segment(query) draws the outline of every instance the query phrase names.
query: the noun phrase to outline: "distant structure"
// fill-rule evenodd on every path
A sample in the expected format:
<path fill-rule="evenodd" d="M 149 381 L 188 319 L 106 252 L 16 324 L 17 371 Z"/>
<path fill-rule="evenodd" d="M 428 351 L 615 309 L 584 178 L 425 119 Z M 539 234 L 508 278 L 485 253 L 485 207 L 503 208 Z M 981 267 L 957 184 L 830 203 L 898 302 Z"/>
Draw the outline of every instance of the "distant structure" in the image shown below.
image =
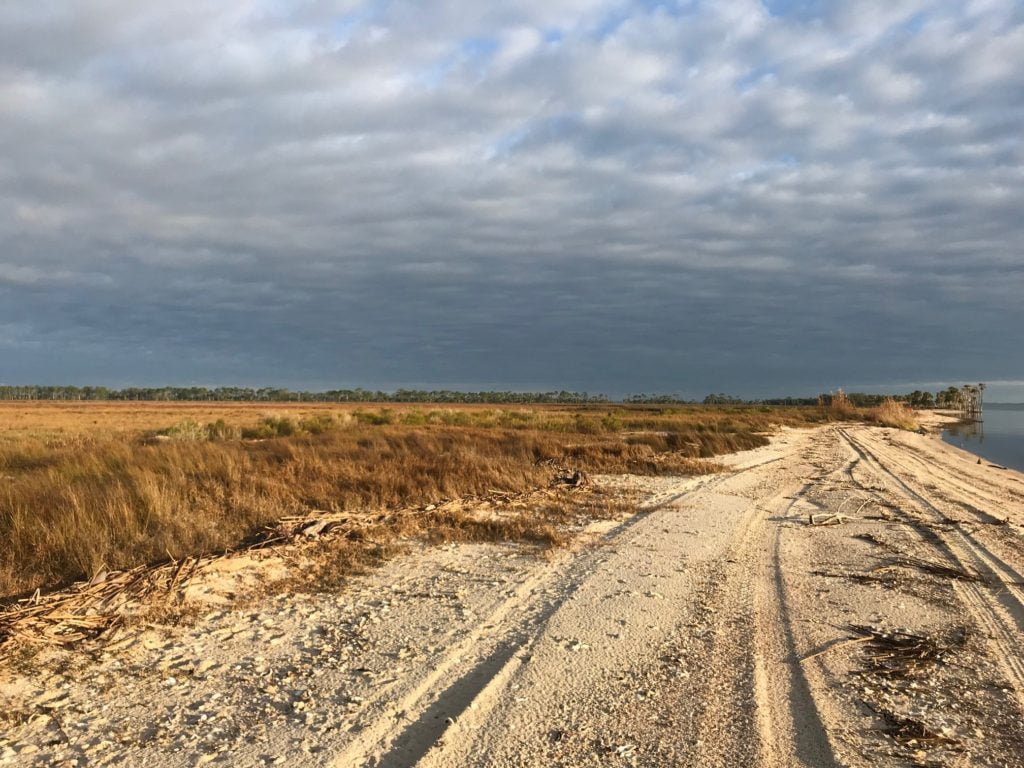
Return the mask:
<path fill-rule="evenodd" d="M 985 389 L 985 383 L 980 383 L 976 385 L 964 385 L 958 392 L 955 403 L 963 420 L 978 421 L 982 421 L 983 393 Z"/>

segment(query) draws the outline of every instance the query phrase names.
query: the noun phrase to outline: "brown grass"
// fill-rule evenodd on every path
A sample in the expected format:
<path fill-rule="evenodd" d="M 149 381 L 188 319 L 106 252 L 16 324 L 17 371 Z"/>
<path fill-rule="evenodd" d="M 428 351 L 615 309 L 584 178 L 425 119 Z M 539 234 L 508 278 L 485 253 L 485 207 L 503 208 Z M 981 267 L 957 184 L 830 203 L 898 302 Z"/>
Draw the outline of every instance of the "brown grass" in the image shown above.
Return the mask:
<path fill-rule="evenodd" d="M 393 509 L 497 490 L 519 492 L 547 485 L 556 465 L 578 466 L 592 473 L 688 474 L 713 471 L 716 467 L 700 458 L 766 444 L 765 433 L 779 423 L 798 424 L 821 420 L 820 409 L 698 408 L 462 408 L 296 406 L 265 414 L 261 405 L 37 404 L 0 406 L 0 490 L 0 600 L 39 589 L 50 589 L 98 571 L 233 548 L 280 518 L 319 509 L 331 511 Z M 463 530 L 466 536 L 554 537 L 554 528 L 540 533 L 534 525 L 544 514 L 534 510 L 518 531 L 506 521 L 492 530 L 478 521 L 430 520 L 448 538 Z M 261 439 L 238 439 L 247 432 Z"/>
<path fill-rule="evenodd" d="M 871 420 L 882 426 L 890 427 L 912 431 L 920 427 L 913 409 L 906 404 L 890 398 L 886 398 L 881 405 L 871 411 Z"/>
<path fill-rule="evenodd" d="M 569 407 L 552 405 L 538 405 L 498 408 L 488 405 L 446 405 L 442 407 L 394 404 L 248 403 L 0 401 L 0 443 L 33 437 L 56 440 L 85 435 L 93 437 L 133 436 L 145 431 L 168 428 L 189 420 L 203 425 L 219 421 L 236 428 L 251 427 L 262 417 L 283 417 L 297 423 L 307 419 L 332 418 L 341 425 L 385 419 L 388 423 L 409 425 L 472 426 L 555 431 L 601 433 L 640 430 L 675 430 L 688 427 L 705 431 L 729 431 L 737 428 L 750 431 L 767 431 L 778 425 L 796 426 L 825 420 L 817 408 L 749 406 L 622 406 L 612 405 Z"/>
<path fill-rule="evenodd" d="M 850 400 L 843 389 L 839 388 L 832 396 L 827 405 L 827 412 L 830 419 L 840 421 L 848 421 L 863 420 L 866 410 L 857 408 Z"/>
<path fill-rule="evenodd" d="M 841 388 L 827 399 L 819 397 L 819 406 L 829 421 L 855 421 L 908 430 L 916 430 L 919 425 L 914 411 L 905 403 L 890 397 L 883 400 L 879 406 L 873 408 L 859 407 L 853 404 L 843 390 Z"/>
<path fill-rule="evenodd" d="M 497 433 L 406 432 L 402 433 L 353 430 L 313 436 L 252 442 L 177 442 L 149 445 L 113 440 L 50 447 L 34 442 L 0 450 L 0 474 L 9 475 L 0 486 L 0 534 L 8 544 L 0 554 L 0 590 L 6 595 L 87 575 L 100 568 L 122 568 L 148 561 L 228 548 L 281 517 L 319 508 L 333 511 L 394 506 L 497 489 L 521 490 L 546 483 L 550 471 L 536 464 L 535 445 Z"/>

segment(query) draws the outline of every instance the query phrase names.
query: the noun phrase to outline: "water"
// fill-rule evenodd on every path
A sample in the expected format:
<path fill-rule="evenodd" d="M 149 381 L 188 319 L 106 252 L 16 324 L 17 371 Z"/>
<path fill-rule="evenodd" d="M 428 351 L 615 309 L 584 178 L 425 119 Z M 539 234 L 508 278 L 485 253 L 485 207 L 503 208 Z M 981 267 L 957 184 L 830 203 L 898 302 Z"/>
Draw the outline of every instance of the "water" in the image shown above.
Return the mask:
<path fill-rule="evenodd" d="M 1024 471 L 1024 404 L 996 404 L 988 403 L 984 405 L 982 423 L 956 425 L 943 430 L 943 439 L 947 442 L 978 455 L 991 462 Z"/>

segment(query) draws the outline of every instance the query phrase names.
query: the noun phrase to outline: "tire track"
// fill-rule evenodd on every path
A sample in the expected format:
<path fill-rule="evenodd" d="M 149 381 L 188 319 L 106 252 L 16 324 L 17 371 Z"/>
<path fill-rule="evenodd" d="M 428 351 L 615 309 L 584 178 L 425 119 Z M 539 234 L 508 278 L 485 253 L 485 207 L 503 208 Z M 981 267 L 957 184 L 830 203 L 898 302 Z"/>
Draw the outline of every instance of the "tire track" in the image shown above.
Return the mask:
<path fill-rule="evenodd" d="M 706 492 L 731 479 L 781 459 L 775 458 L 754 463 L 711 477 L 688 478 L 680 482 L 680 490 L 659 493 L 650 506 L 645 506 L 585 548 L 565 557 L 556 565 L 549 565 L 520 584 L 509 599 L 501 602 L 492 613 L 481 619 L 474 630 L 451 648 L 440 662 L 419 678 L 415 685 L 385 705 L 329 763 L 338 768 L 361 765 L 397 768 L 435 761 L 444 751 L 444 734 L 456 721 L 485 720 L 500 691 L 523 663 L 544 631 L 549 619 L 572 597 L 589 576 L 609 557 L 600 545 L 614 542 L 653 513 L 681 502 L 694 493 Z M 467 663 L 481 641 L 502 623 L 502 641 L 487 655 Z M 536 595 L 554 591 L 558 598 L 539 605 Z M 387 693 L 377 696 L 378 700 L 386 699 Z"/>
<path fill-rule="evenodd" d="M 768 765 L 766 753 L 772 737 L 771 719 L 757 697 L 757 669 L 755 645 L 755 605 L 744 593 L 744 587 L 750 587 L 746 569 L 749 545 L 762 513 L 756 503 L 747 514 L 736 542 L 710 579 L 712 586 L 706 601 L 713 606 L 715 616 L 709 652 L 710 662 L 703 677 L 701 698 L 705 705 L 700 715 L 697 730 L 696 766 L 736 766 L 734 755 L 739 754 L 738 742 L 753 742 L 757 747 L 756 766 Z M 750 680 L 754 681 L 753 697 L 747 687 Z M 727 724 L 723 737 L 722 722 Z"/>
<path fill-rule="evenodd" d="M 938 497 L 941 502 L 954 505 L 975 515 L 977 522 L 990 526 L 1000 524 L 1001 520 L 985 510 L 966 504 L 938 491 L 934 491 L 919 478 L 921 474 L 891 456 L 887 456 L 886 461 L 904 472 L 913 481 L 901 478 L 903 485 L 917 496 L 940 522 L 950 527 L 956 534 L 975 561 L 975 568 L 983 573 L 987 571 L 997 580 L 1003 583 L 1016 599 L 1017 607 L 1008 607 L 1024 631 L 1024 594 L 1020 587 L 1024 577 L 1017 568 L 1009 563 L 1004 555 L 997 554 L 991 551 L 988 544 L 984 544 L 959 521 L 951 518 L 939 507 L 935 499 L 925 496 L 925 491 Z M 946 481 L 925 467 L 928 479 Z M 871 440 L 862 439 L 859 444 L 865 449 Z M 919 486 L 919 490 L 913 490 L 910 485 L 911 481 Z M 878 449 L 876 445 L 873 454 L 877 461 Z"/>
<path fill-rule="evenodd" d="M 1020 640 L 1024 625 L 1024 605 L 1019 586 L 1004 584 L 1002 590 L 976 583 L 958 581 L 953 584 L 955 593 L 979 627 L 988 633 L 993 658 L 1006 675 L 1014 691 L 1020 710 L 1024 715 L 1024 660 L 1020 656 Z M 959 568 L 969 568 L 1001 578 L 1014 569 L 989 553 L 959 526 L 952 529 L 956 536 L 950 536 L 949 532 L 922 527 L 920 519 L 900 511 L 901 516 L 917 530 L 924 542 L 933 546 L 949 561 Z M 839 433 L 846 441 L 875 472 L 890 482 L 898 494 L 938 522 L 949 523 L 948 519 L 939 507 L 925 495 L 925 489 L 917 490 L 887 466 L 886 462 L 898 465 L 890 456 L 879 456 L 846 429 L 839 429 Z"/>
<path fill-rule="evenodd" d="M 941 468 L 961 473 L 972 480 L 980 483 L 991 489 L 1004 490 L 1010 495 L 1019 500 L 1024 500 L 1024 479 L 1018 473 L 1012 472 L 998 476 L 1002 483 L 992 482 L 992 475 L 988 473 L 989 465 L 998 466 L 993 462 L 970 452 L 956 445 L 942 441 L 937 444 L 944 446 L 942 451 L 927 451 L 900 440 L 900 448 L 904 448 L 908 451 L 928 458 Z M 958 467 L 943 456 L 947 450 L 953 455 L 958 456 L 962 455 L 967 465 Z M 980 457 L 983 469 L 979 471 L 977 461 Z"/>
<path fill-rule="evenodd" d="M 419 679 L 413 687 L 385 706 L 330 763 L 338 768 L 372 765 L 382 768 L 413 765 L 428 752 L 444 732 L 448 723 L 443 716 L 464 711 L 495 681 L 505 679 L 529 650 L 541 632 L 544 623 L 574 592 L 584 574 L 599 564 L 603 553 L 594 549 L 545 567 L 522 582 L 508 599 L 500 602 L 493 612 L 479 620 L 475 629 L 447 651 L 443 659 Z M 495 627 L 512 622 L 501 631 L 506 637 L 493 652 L 472 664 L 468 672 L 459 672 L 479 644 Z M 627 530 L 646 514 L 644 509 L 603 535 L 602 540 L 610 540 Z M 545 604 L 536 603 L 535 596 L 551 590 L 557 591 L 558 598 Z"/>
<path fill-rule="evenodd" d="M 707 494 L 733 496 L 736 503 L 748 506 L 730 533 L 727 545 L 713 559 L 695 566 L 703 575 L 691 594 L 698 605 L 672 617 L 672 622 L 684 622 L 677 631 L 687 632 L 686 618 L 707 627 L 707 647 L 701 656 L 700 672 L 683 685 L 689 706 L 699 701 L 692 728 L 676 747 L 694 758 L 684 760 L 687 765 L 749 766 L 790 765 L 788 761 L 769 760 L 772 726 L 763 692 L 766 676 L 756 636 L 754 586 L 750 581 L 751 566 L 768 510 L 762 497 L 752 501 L 742 490 L 766 476 L 764 467 L 795 457 L 788 455 L 747 464 L 680 493 L 659 493 L 656 509 L 671 512 L 690 503 L 701 505 Z M 501 678 L 488 681 L 465 715 L 468 733 L 478 732 L 478 725 L 493 729 L 497 712 L 507 718 L 519 683 L 529 690 L 530 667 L 517 664 L 510 674 L 503 668 Z M 471 735 L 468 745 L 464 736 L 431 751 L 419 765 L 506 764 L 511 757 L 503 750 L 502 757 L 483 756 Z M 563 605 L 572 614 L 573 608 L 564 600 L 537 630 L 533 640 L 537 658 L 551 659 L 552 638 L 564 635 Z M 576 586 L 582 592 L 593 589 L 591 577 L 603 565 L 599 562 L 579 568 Z M 653 530 L 669 524 L 664 516 L 646 516 L 646 530 L 637 534 L 648 541 Z M 530 765 L 538 764 L 520 753 L 515 764 Z M 738 755 L 750 755 L 755 744 L 757 757 L 752 762 Z M 533 721 L 544 720 L 543 709 L 534 712 Z M 554 723 L 563 704 L 554 704 Z M 665 691 L 661 695 L 672 696 L 683 693 Z M 580 700 L 573 700 L 571 707 L 581 707 Z M 620 533 L 615 544 L 625 544 Z M 620 666 L 621 674 L 629 674 Z"/>
<path fill-rule="evenodd" d="M 806 672 L 797 661 L 796 640 L 785 583 L 780 549 L 782 528 L 765 529 L 766 519 L 802 520 L 803 514 L 793 512 L 798 503 L 808 503 L 807 492 L 817 484 L 802 478 L 780 485 L 774 494 L 754 505 L 726 558 L 715 593 L 716 622 L 708 669 L 700 694 L 706 703 L 698 729 L 698 750 L 692 765 L 729 767 L 747 764 L 736 761 L 743 742 L 755 745 L 756 761 L 749 764 L 761 768 L 804 765 L 825 768 L 837 764 L 825 718 Z M 823 434 L 809 446 L 809 453 L 797 461 L 833 458 L 814 453 L 828 446 Z M 846 470 L 847 466 L 826 472 L 825 478 Z M 724 739 L 720 723 L 731 724 Z M 767 578 L 751 577 L 761 571 Z"/>
<path fill-rule="evenodd" d="M 979 518 L 981 522 L 988 524 L 999 523 L 1003 521 L 984 510 L 978 505 L 1004 505 L 1005 501 L 990 495 L 981 488 L 958 481 L 955 476 L 957 469 L 910 450 L 902 450 L 906 447 L 902 443 L 899 447 L 901 457 L 921 470 L 916 472 L 910 464 L 890 459 L 890 463 L 904 470 L 908 476 L 940 481 L 963 498 L 958 498 L 945 492 L 936 492 L 941 498 L 960 507 Z M 875 452 L 879 451 L 876 443 Z"/>

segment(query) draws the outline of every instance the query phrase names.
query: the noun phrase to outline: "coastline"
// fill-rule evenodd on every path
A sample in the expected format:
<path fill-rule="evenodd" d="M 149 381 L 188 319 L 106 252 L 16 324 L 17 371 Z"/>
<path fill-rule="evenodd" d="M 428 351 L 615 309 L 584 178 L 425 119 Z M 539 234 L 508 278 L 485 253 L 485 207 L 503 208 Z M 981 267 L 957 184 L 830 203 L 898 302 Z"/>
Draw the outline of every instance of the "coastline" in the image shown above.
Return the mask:
<path fill-rule="evenodd" d="M 970 423 L 961 421 L 952 411 L 916 411 L 919 420 L 925 428 L 929 430 L 929 435 L 952 451 L 960 455 L 973 458 L 976 463 L 986 464 L 990 467 L 1002 471 L 1014 473 L 1024 478 L 1024 467 L 1019 468 L 1014 466 L 999 464 L 996 460 L 982 454 L 944 440 L 944 433 L 948 427 L 962 423 Z"/>

